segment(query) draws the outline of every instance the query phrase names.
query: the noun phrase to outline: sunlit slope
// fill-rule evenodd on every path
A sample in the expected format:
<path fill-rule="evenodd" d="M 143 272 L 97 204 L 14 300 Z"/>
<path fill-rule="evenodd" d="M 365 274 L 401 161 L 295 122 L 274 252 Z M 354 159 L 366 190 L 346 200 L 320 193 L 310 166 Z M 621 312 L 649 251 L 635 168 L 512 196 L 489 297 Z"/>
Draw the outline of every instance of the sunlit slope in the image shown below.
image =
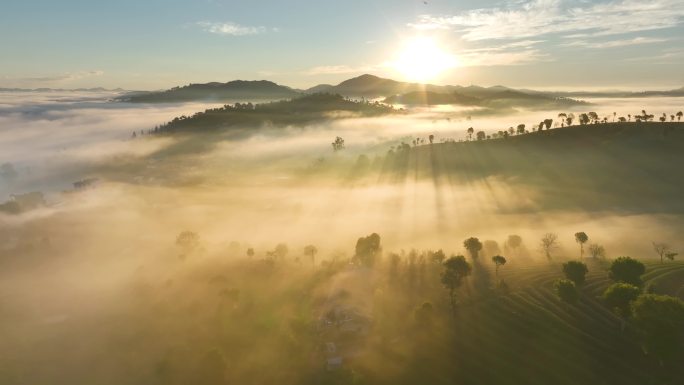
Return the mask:
<path fill-rule="evenodd" d="M 535 202 L 528 208 L 584 208 L 588 210 L 614 209 L 639 212 L 683 212 L 684 203 L 680 196 L 684 190 L 684 173 L 680 167 L 684 162 L 684 123 L 611 123 L 560 128 L 501 139 L 456 143 L 444 143 L 421 146 L 406 154 L 395 156 L 390 168 L 396 178 L 432 179 L 436 185 L 454 183 L 472 183 L 488 178 L 501 178 L 509 183 L 534 187 L 535 195 L 523 197 Z"/>
<path fill-rule="evenodd" d="M 436 330 L 431 339 L 431 343 L 417 344 L 411 353 L 393 346 L 383 353 L 383 359 L 393 355 L 409 368 L 395 378 L 399 383 L 480 384 L 631 384 L 666 383 L 678 374 L 664 372 L 653 359 L 645 357 L 639 344 L 637 331 L 628 325 L 622 330 L 622 321 L 605 306 L 600 296 L 612 282 L 608 277 L 607 262 L 587 260 L 590 271 L 585 284 L 580 288 L 580 299 L 577 305 L 568 305 L 560 301 L 553 290 L 553 281 L 562 277 L 560 262 L 540 262 L 514 261 L 499 273 L 511 288 L 505 295 L 481 286 L 483 277 L 494 282 L 493 269 L 479 266 L 490 274 L 475 270 L 467 288 L 460 294 L 461 302 L 454 320 L 445 330 Z M 665 264 L 647 263 L 648 269 L 644 277 L 645 287 L 652 285 L 658 294 L 681 294 L 684 283 L 684 262 Z M 446 311 L 442 317 L 449 317 Z"/>

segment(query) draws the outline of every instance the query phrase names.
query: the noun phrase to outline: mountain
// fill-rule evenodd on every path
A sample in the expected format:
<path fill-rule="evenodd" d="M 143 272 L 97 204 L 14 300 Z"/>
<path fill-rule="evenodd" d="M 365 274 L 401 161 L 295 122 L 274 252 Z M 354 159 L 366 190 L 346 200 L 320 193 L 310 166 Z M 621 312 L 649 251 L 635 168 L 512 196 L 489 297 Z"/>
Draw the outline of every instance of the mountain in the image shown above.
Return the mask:
<path fill-rule="evenodd" d="M 242 100 L 269 100 L 291 98 L 300 95 L 300 93 L 288 87 L 277 84 L 273 82 L 264 80 L 254 81 L 235 80 L 225 83 L 215 82 L 200 84 L 191 84 L 187 86 L 173 88 L 165 91 L 130 94 L 124 95 L 117 100 L 121 101 L 139 103 L 189 102 L 192 101 L 219 101 Z"/>
<path fill-rule="evenodd" d="M 386 98 L 383 102 L 390 104 L 419 105 L 445 105 L 449 104 L 454 105 L 478 105 L 482 103 L 482 100 L 478 98 L 467 96 L 455 92 L 453 93 L 440 93 L 428 91 L 416 91 L 398 95 L 394 95 Z"/>
<path fill-rule="evenodd" d="M 309 94 L 322 93 L 330 93 L 330 89 L 334 87 L 333 85 L 327 84 L 320 84 L 313 87 L 307 89 L 302 92 Z"/>

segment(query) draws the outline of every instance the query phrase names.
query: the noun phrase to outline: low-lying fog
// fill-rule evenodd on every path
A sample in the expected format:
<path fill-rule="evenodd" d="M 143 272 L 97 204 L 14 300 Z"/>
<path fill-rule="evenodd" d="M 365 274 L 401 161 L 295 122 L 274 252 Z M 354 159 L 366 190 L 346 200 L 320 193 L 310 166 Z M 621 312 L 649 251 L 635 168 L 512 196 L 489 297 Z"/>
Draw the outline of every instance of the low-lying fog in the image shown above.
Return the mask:
<path fill-rule="evenodd" d="M 92 228 L 125 212 L 131 212 L 123 221 L 128 230 L 154 222 L 168 227 L 151 232 L 163 239 L 172 239 L 175 233 L 186 228 L 200 232 L 204 238 L 216 242 L 237 241 L 266 244 L 283 241 L 295 243 L 314 242 L 348 250 L 357 236 L 376 231 L 400 247 L 456 247 L 465 233 L 497 238 L 512 232 L 536 234 L 547 231 L 574 234 L 573 228 L 596 228 L 596 233 L 605 232 L 605 244 L 613 241 L 630 249 L 638 246 L 620 241 L 608 227 L 629 231 L 631 218 L 607 219 L 605 213 L 527 213 L 525 218 L 505 213 L 531 205 L 535 192 L 494 179 L 466 185 L 453 184 L 436 186 L 431 182 L 408 179 L 399 183 L 371 183 L 343 178 L 308 177 L 308 170 L 323 164 L 354 160 L 362 153 L 372 160 L 399 142 L 435 134 L 437 142 L 445 138 L 464 139 L 468 127 L 493 132 L 525 122 L 528 127 L 546 118 L 556 118 L 559 111 L 512 111 L 498 115 L 478 115 L 476 110 L 442 106 L 414 109 L 411 114 L 384 118 L 345 119 L 303 128 L 259 130 L 245 140 L 203 143 L 194 147 L 200 140 L 152 136 L 138 134 L 183 114 L 188 115 L 216 105 L 206 104 L 141 105 L 111 102 L 114 93 L 0 93 L 0 163 L 12 165 L 16 175 L 0 178 L 0 197 L 5 201 L 12 194 L 40 191 L 47 195 L 48 207 L 16 216 L 0 215 L 2 226 L 16 232 L 27 226 L 57 225 L 62 218 L 79 218 Z M 594 104 L 574 111 L 596 111 L 603 117 L 634 115 L 644 109 L 656 115 L 678 112 L 681 98 L 650 98 L 646 99 L 595 99 Z M 63 194 L 76 181 L 87 178 L 99 178 L 98 187 L 79 195 Z M 330 143 L 336 135 L 345 138 L 346 151 L 333 155 Z M 50 236 L 53 229 L 47 226 L 44 236 Z"/>
<path fill-rule="evenodd" d="M 213 104 L 137 105 L 109 102 L 115 94 L 71 93 L 0 93 L 0 164 L 10 164 L 14 172 L 0 176 L 0 204 L 12 195 L 41 190 L 46 196 L 47 206 L 16 215 L 0 214 L 0 266 L 0 310 L 20 305 L 25 326 L 14 331 L 30 333 L 32 324 L 59 323 L 77 308 L 92 308 L 95 313 L 115 306 L 113 298 L 141 269 L 151 272 L 178 268 L 176 237 L 184 229 L 198 233 L 208 256 L 230 258 L 244 257 L 247 247 L 254 247 L 258 259 L 281 242 L 289 244 L 291 259 L 301 255 L 305 244 L 317 245 L 321 259 L 352 256 L 356 239 L 374 232 L 380 233 L 385 251 L 443 248 L 447 253 L 463 253 L 462 240 L 470 236 L 502 242 L 510 234 L 521 234 L 530 257 L 543 258 L 538 250 L 539 238 L 546 232 L 558 232 L 562 248 L 554 253 L 560 256 L 573 256 L 577 251 L 573 233 L 584 230 L 592 241 L 604 245 L 610 257 L 629 255 L 651 258 L 651 240 L 663 240 L 681 250 L 682 217 L 668 215 L 573 211 L 535 212 L 534 189 L 493 178 L 467 183 L 434 183 L 409 176 L 403 181 L 386 181 L 381 176 L 358 178 L 335 170 L 335 164 L 353 164 L 362 153 L 372 162 L 397 143 L 434 134 L 437 139 L 464 139 L 467 127 L 493 132 L 523 123 L 529 126 L 567 111 L 510 111 L 494 116 L 444 107 L 424 108 L 407 115 L 368 119 L 346 119 L 304 128 L 255 130 L 255 135 L 244 140 L 217 142 L 196 139 L 133 135 L 182 115 L 204 110 Z M 597 104 L 574 111 L 596 111 L 602 117 L 634 115 L 645 109 L 656 116 L 681 110 L 682 100 L 673 98 L 591 100 Z M 94 187 L 81 192 L 63 193 L 76 181 L 88 178 L 100 179 Z M 330 144 L 336 136 L 344 137 L 347 149 L 335 155 Z M 326 172 L 311 173 L 318 167 L 328 167 Z"/>

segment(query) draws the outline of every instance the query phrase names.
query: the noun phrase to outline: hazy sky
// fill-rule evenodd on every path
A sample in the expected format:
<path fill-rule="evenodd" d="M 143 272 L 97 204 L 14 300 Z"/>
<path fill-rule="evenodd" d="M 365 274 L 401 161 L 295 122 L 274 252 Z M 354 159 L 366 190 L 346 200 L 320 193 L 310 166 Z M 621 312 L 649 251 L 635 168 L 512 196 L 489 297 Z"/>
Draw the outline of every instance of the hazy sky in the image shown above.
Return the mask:
<path fill-rule="evenodd" d="M 133 89 L 153 89 L 200 82 L 240 79 L 268 79 L 299 88 L 337 82 L 366 72 L 400 79 L 406 75 L 394 69 L 407 43 L 417 38 L 430 39 L 441 52 L 456 60 L 430 81 L 437 83 L 523 86 L 553 88 L 679 88 L 684 82 L 684 0 L 476 0 L 415 0 L 357 0 L 335 1 L 309 0 L 192 0 L 78 0 L 2 0 L 0 15 L 0 87 L 60 87 L 69 88 L 99 86 Z M 410 50 L 408 56 L 421 56 Z"/>

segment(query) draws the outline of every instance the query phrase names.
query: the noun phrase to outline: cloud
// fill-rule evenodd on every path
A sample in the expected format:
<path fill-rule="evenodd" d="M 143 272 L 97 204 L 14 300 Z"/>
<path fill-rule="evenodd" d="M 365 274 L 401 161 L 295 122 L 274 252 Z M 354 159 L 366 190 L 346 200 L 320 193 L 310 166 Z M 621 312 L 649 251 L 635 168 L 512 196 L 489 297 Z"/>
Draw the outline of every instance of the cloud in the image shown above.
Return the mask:
<path fill-rule="evenodd" d="M 214 34 L 228 36 L 242 36 L 263 34 L 269 31 L 269 29 L 263 26 L 244 26 L 230 22 L 214 22 L 202 21 L 197 23 L 196 23 L 203 31 Z M 272 32 L 278 32 L 278 28 L 272 28 Z"/>
<path fill-rule="evenodd" d="M 570 34 L 575 33 L 574 37 L 602 36 L 668 28 L 680 25 L 684 16 L 684 9 L 681 5 L 681 0 L 655 0 L 646 2 L 634 0 L 611 1 L 602 3 L 592 4 L 578 0 L 531 0 L 522 2 L 510 2 L 507 7 L 484 8 L 471 10 L 452 15 L 422 15 L 417 22 L 408 25 L 419 30 L 449 29 L 462 33 L 462 39 L 469 41 L 475 41 L 495 39 L 516 39 L 534 37 L 552 33 L 561 34 Z"/>
<path fill-rule="evenodd" d="M 592 42 L 584 40 L 578 40 L 565 44 L 565 46 L 577 46 L 581 47 L 601 49 L 619 47 L 634 45 L 646 44 L 650 44 L 664 42 L 668 41 L 670 39 L 662 38 L 654 38 L 640 37 L 636 37 L 631 39 L 615 40 L 608 41 L 602 42 Z"/>

